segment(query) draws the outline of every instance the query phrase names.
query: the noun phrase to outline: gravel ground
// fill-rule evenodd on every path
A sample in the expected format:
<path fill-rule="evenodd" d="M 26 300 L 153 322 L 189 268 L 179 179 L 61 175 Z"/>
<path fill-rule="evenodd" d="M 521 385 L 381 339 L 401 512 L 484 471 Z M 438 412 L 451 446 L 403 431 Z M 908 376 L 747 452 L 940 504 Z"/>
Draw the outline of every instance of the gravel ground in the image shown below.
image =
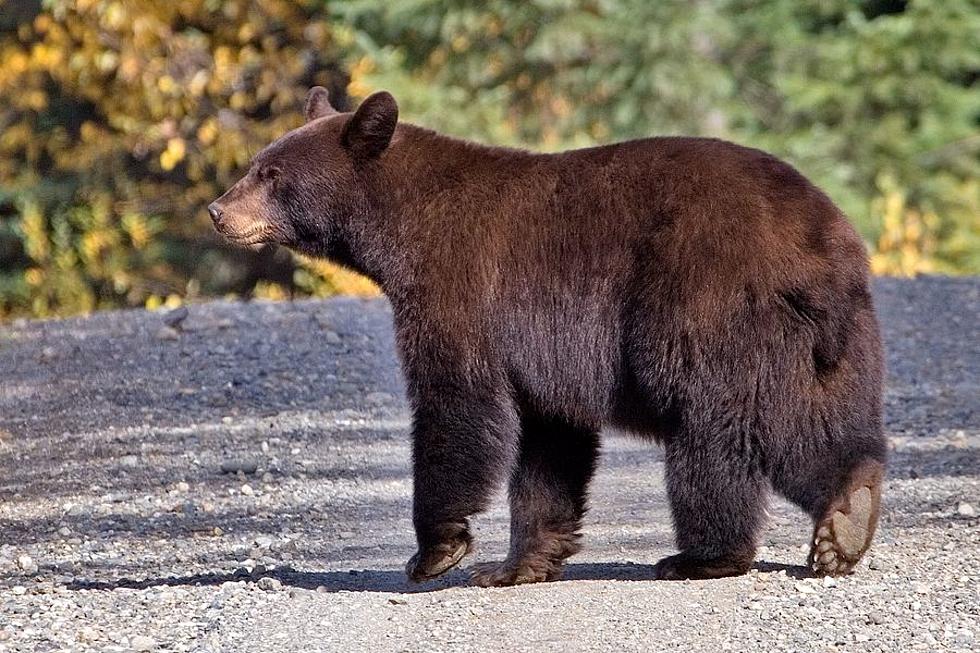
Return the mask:
<path fill-rule="evenodd" d="M 506 589 L 471 588 L 461 570 L 424 587 L 407 585 L 401 567 L 413 550 L 406 407 L 392 349 L 389 306 L 384 302 L 343 299 L 278 304 L 219 302 L 191 307 L 179 331 L 165 326 L 162 314 L 136 311 L 102 313 L 88 318 L 0 326 L 0 651 L 502 651 L 910 651 L 977 651 L 980 642 L 980 279 L 923 278 L 915 281 L 879 280 L 875 289 L 888 347 L 887 423 L 893 451 L 883 520 L 875 546 L 855 575 L 829 582 L 809 577 L 803 565 L 810 526 L 793 507 L 775 500 L 756 568 L 745 577 L 702 582 L 652 582 L 652 564 L 673 550 L 658 449 L 623 437 L 607 437 L 586 528 L 586 549 L 573 559 L 562 582 Z M 477 560 L 499 559 L 506 551 L 507 515 L 500 501 L 476 522 Z"/>

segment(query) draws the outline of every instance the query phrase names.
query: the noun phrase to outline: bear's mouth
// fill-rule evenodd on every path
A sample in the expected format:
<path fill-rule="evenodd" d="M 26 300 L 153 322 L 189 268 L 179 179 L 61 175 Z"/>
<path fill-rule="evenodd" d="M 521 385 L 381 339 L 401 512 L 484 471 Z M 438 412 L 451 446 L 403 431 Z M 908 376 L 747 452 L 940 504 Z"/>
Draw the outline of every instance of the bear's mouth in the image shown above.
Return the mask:
<path fill-rule="evenodd" d="M 222 234 L 227 239 L 240 246 L 252 246 L 269 243 L 270 233 L 269 225 L 265 224 L 258 224 L 249 229 L 239 232 L 229 232 L 223 231 Z"/>

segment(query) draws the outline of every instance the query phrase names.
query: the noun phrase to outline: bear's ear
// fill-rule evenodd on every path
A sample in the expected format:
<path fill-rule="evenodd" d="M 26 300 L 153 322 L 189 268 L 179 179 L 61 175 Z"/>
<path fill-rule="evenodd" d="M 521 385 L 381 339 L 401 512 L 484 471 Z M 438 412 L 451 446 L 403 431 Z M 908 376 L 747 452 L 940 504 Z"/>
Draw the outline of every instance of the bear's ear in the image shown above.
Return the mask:
<path fill-rule="evenodd" d="M 342 142 L 356 158 L 367 159 L 379 156 L 388 146 L 393 135 L 398 119 L 398 109 L 396 101 L 390 93 L 383 91 L 373 94 L 363 101 L 346 125 L 342 137 Z"/>
<path fill-rule="evenodd" d="M 330 104 L 328 91 L 323 87 L 317 86 L 310 89 L 307 98 L 304 111 L 307 122 L 323 117 L 340 113 Z"/>

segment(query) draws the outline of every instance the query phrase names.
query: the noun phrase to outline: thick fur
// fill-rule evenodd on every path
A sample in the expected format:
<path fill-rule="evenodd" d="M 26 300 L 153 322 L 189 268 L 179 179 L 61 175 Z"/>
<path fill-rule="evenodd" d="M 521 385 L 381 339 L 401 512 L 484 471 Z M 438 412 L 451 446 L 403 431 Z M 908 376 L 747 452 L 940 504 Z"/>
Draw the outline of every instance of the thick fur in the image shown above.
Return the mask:
<path fill-rule="evenodd" d="M 792 167 L 761 151 L 707 138 L 652 138 L 552 155 L 477 145 L 397 121 L 397 105 L 388 93 L 371 96 L 355 114 L 334 112 L 318 93 L 310 102 L 310 122 L 259 153 L 249 174 L 214 205 L 217 228 L 240 241 L 260 224 L 262 239 L 337 261 L 377 280 L 392 302 L 397 340 L 413 411 L 414 519 L 419 548 L 407 571 L 420 580 L 447 570 L 471 549 L 467 518 L 483 510 L 500 483 L 509 478 L 512 516 L 511 553 L 503 564 L 476 571 L 477 583 L 504 584 L 557 578 L 562 560 L 578 550 L 578 533 L 603 425 L 613 425 L 659 441 L 665 446 L 667 483 L 680 555 L 663 560 L 657 569 L 663 578 L 703 578 L 743 573 L 751 565 L 769 486 L 820 521 L 854 488 L 853 470 L 876 469 L 879 484 L 885 460 L 881 418 L 882 355 L 862 241 L 831 201 Z"/>

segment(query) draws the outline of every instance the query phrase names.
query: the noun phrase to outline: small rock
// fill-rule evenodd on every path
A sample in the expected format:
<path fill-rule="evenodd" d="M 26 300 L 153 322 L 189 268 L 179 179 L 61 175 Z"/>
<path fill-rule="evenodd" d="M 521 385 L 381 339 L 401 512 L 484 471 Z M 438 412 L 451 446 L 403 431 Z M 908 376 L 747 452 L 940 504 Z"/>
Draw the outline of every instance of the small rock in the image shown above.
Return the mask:
<path fill-rule="evenodd" d="M 338 344 L 342 342 L 340 335 L 334 331 L 326 331 L 324 335 L 325 340 L 329 344 Z"/>
<path fill-rule="evenodd" d="M 816 592 L 816 590 L 813 585 L 802 581 L 795 583 L 795 588 L 798 592 L 806 594 L 812 594 Z"/>
<path fill-rule="evenodd" d="M 135 467 L 139 466 L 139 457 L 134 454 L 123 455 L 119 460 L 119 462 L 122 466 L 129 467 Z"/>
<path fill-rule="evenodd" d="M 156 332 L 156 338 L 160 340 L 171 341 L 178 340 L 180 336 L 180 332 L 176 329 L 172 327 L 164 325 Z"/>
<path fill-rule="evenodd" d="M 339 538 L 342 539 L 352 539 L 355 537 L 355 533 L 348 531 L 344 531 L 339 533 Z"/>
<path fill-rule="evenodd" d="M 18 556 L 17 561 L 18 567 L 27 574 L 32 574 L 38 572 L 38 567 L 34 560 L 27 554 Z"/>
<path fill-rule="evenodd" d="M 130 639 L 130 646 L 133 651 L 145 652 L 154 650 L 157 645 L 156 641 L 150 637 L 142 635 L 136 635 Z"/>
<path fill-rule="evenodd" d="M 166 326 L 178 331 L 182 328 L 182 324 L 189 314 L 189 312 L 186 306 L 181 306 L 168 312 L 163 317 L 163 321 Z"/>
<path fill-rule="evenodd" d="M 265 591 L 273 592 L 282 590 L 283 586 L 281 582 L 277 579 L 268 576 L 262 578 L 257 581 L 257 587 Z"/>
<path fill-rule="evenodd" d="M 258 464 L 254 461 L 242 460 L 226 460 L 221 463 L 220 468 L 222 473 L 231 474 L 240 473 L 248 475 L 253 474 L 257 471 Z"/>
<path fill-rule="evenodd" d="M 77 636 L 77 640 L 84 642 L 90 642 L 98 640 L 100 636 L 99 632 L 91 626 L 84 626 L 79 632 Z"/>
<path fill-rule="evenodd" d="M 11 588 L 11 592 L 16 596 L 22 596 L 26 594 L 28 590 L 24 586 L 16 585 Z"/>
<path fill-rule="evenodd" d="M 878 625 L 885 623 L 885 617 L 883 613 L 879 611 L 873 611 L 868 614 L 868 618 L 869 622 Z"/>
<path fill-rule="evenodd" d="M 976 509 L 970 503 L 964 502 L 960 502 L 957 507 L 957 513 L 961 516 L 968 517 L 972 517 L 976 516 Z"/>
<path fill-rule="evenodd" d="M 69 537 L 71 534 L 71 530 L 67 526 L 63 526 L 58 529 L 59 536 L 60 535 L 63 537 Z"/>
<path fill-rule="evenodd" d="M 406 605 L 409 603 L 406 600 L 397 598 L 391 598 L 387 601 L 392 605 Z"/>
<path fill-rule="evenodd" d="M 246 496 L 254 496 L 254 489 L 248 484 L 243 484 L 240 489 L 241 493 Z"/>
<path fill-rule="evenodd" d="M 272 537 L 264 535 L 255 538 L 253 542 L 256 547 L 260 549 L 270 549 L 275 541 Z"/>
<path fill-rule="evenodd" d="M 838 583 L 836 579 L 830 576 L 824 576 L 822 583 L 824 588 L 831 588 L 836 587 Z"/>
<path fill-rule="evenodd" d="M 967 628 L 960 628 L 956 633 L 955 638 L 956 642 L 960 644 L 967 644 L 973 641 L 975 635 L 973 631 Z"/>
<path fill-rule="evenodd" d="M 190 487 L 187 482 L 181 481 L 176 484 L 175 488 L 177 492 L 185 493 L 189 491 Z"/>

